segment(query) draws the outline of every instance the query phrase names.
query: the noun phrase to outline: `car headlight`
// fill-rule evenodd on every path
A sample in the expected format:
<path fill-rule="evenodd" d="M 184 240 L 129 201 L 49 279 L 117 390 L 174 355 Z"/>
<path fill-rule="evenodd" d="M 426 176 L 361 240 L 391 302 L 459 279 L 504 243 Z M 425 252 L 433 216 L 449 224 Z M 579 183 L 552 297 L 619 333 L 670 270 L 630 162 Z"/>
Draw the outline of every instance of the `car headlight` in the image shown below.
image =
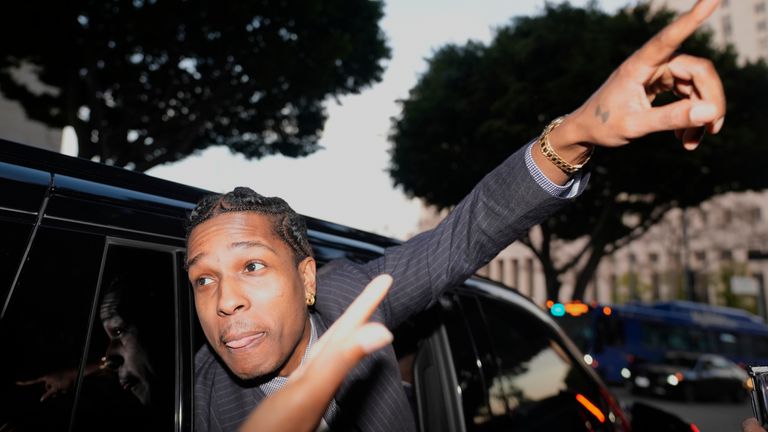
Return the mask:
<path fill-rule="evenodd" d="M 667 383 L 672 386 L 677 386 L 683 379 L 684 378 L 682 373 L 678 372 L 674 373 L 676 374 L 672 374 L 668 375 L 667 379 Z"/>
<path fill-rule="evenodd" d="M 751 377 L 747 377 L 743 382 L 743 386 L 747 391 L 751 391 L 750 392 L 754 390 L 754 385 Z"/>

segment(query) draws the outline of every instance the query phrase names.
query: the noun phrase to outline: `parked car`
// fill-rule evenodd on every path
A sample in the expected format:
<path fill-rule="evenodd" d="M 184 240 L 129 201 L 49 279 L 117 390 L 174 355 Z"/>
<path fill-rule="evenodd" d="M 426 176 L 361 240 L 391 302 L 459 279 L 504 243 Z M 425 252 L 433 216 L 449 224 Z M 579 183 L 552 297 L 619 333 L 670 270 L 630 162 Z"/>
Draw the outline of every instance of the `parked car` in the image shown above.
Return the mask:
<path fill-rule="evenodd" d="M 205 191 L 135 173 L 0 140 L 0 287 L 0 338 L 3 348 L 0 366 L 0 430 L 30 431 L 133 430 L 193 431 L 194 354 L 205 342 L 195 315 L 190 285 L 183 269 L 185 243 L 183 219 Z M 598 431 L 693 430 L 684 421 L 643 404 L 625 411 L 591 369 L 584 364 L 582 354 L 546 313 L 517 291 L 478 277 L 448 291 L 435 307 L 395 330 L 395 346 L 401 365 L 405 392 L 411 395 L 420 431 L 489 431 L 513 429 L 523 431 Z M 398 241 L 309 217 L 309 236 L 320 265 L 338 257 L 363 262 L 378 256 Z"/>
<path fill-rule="evenodd" d="M 747 372 L 739 366 L 721 355 L 684 352 L 670 352 L 658 363 L 638 363 L 633 366 L 632 389 L 633 393 L 682 398 L 687 401 L 692 401 L 698 399 L 706 400 L 721 399 L 725 398 L 739 403 L 748 397 L 749 379 Z"/>

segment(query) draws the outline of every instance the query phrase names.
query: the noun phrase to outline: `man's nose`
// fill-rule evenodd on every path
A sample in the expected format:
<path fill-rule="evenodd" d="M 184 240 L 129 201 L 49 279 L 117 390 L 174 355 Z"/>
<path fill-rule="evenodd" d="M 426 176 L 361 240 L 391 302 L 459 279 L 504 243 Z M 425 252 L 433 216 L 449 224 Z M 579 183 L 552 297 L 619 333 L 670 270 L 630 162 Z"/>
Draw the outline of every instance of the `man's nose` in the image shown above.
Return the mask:
<path fill-rule="evenodd" d="M 250 305 L 249 301 L 243 290 L 237 282 L 227 278 L 222 278 L 219 283 L 219 297 L 217 307 L 217 313 L 221 316 L 226 316 L 234 314 L 242 310 L 247 310 Z"/>

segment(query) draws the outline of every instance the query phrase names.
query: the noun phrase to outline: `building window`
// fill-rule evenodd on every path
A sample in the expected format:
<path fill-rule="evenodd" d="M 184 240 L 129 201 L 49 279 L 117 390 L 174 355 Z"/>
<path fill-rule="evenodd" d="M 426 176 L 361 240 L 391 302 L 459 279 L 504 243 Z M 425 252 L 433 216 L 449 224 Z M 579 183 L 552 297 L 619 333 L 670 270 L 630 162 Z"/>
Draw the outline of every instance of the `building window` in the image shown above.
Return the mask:
<path fill-rule="evenodd" d="M 655 300 L 662 300 L 661 277 L 659 273 L 654 272 L 651 276 L 651 281 L 654 299 Z"/>
<path fill-rule="evenodd" d="M 659 255 L 656 253 L 650 253 L 649 256 L 649 262 L 653 264 L 654 264 L 658 263 Z"/>
<path fill-rule="evenodd" d="M 725 209 L 722 216 L 723 225 L 727 226 L 731 224 L 733 217 L 732 211 L 729 209 Z"/>
<path fill-rule="evenodd" d="M 528 278 L 528 288 L 527 286 L 529 296 L 533 296 L 534 292 L 534 264 L 532 258 L 526 258 L 526 270 Z"/>
<path fill-rule="evenodd" d="M 731 36 L 732 32 L 732 25 L 731 21 L 730 16 L 726 15 L 724 15 L 721 20 L 723 33 L 728 39 Z"/>
<path fill-rule="evenodd" d="M 751 218 L 751 222 L 754 223 L 759 223 L 762 219 L 762 211 L 760 207 L 753 207 L 750 212 Z"/>
<path fill-rule="evenodd" d="M 518 259 L 512 259 L 511 263 L 512 269 L 512 287 L 517 288 L 515 289 L 520 289 L 520 282 L 519 273 L 520 275 L 519 263 Z"/>
<path fill-rule="evenodd" d="M 694 255 L 696 262 L 703 265 L 706 261 L 706 251 L 696 251 L 695 250 Z"/>
<path fill-rule="evenodd" d="M 764 53 L 768 53 L 768 37 L 762 37 L 760 38 L 759 38 L 757 43 L 758 45 L 758 49 L 762 51 Z"/>
<path fill-rule="evenodd" d="M 721 260 L 724 261 L 732 261 L 733 259 L 733 255 L 731 250 L 722 250 L 720 254 L 721 256 Z"/>
<path fill-rule="evenodd" d="M 758 21 L 756 26 L 758 31 L 760 32 L 764 32 L 768 27 L 766 20 L 760 20 L 762 21 Z"/>
<path fill-rule="evenodd" d="M 760 3 L 756 3 L 754 9 L 757 14 L 765 13 L 766 9 L 766 5 L 765 2 L 758 2 Z"/>
<path fill-rule="evenodd" d="M 496 273 L 496 280 L 503 283 L 504 281 L 504 260 L 502 259 L 498 259 L 495 264 L 497 266 Z"/>

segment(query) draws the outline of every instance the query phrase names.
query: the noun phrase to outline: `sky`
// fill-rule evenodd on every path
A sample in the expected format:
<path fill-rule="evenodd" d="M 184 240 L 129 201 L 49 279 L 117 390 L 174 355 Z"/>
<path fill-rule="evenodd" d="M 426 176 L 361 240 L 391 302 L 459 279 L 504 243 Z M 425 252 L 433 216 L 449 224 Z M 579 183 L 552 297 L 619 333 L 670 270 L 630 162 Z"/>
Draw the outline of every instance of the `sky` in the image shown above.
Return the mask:
<path fill-rule="evenodd" d="M 391 118 L 400 112 L 397 100 L 405 98 L 426 68 L 426 59 L 439 48 L 448 43 L 464 44 L 469 40 L 487 42 L 492 39 L 494 29 L 506 24 L 515 16 L 538 14 L 543 10 L 545 0 L 390 0 L 385 3 L 385 16 L 380 23 L 392 50 L 382 81 L 355 95 L 344 96 L 326 103 L 328 118 L 320 144 L 322 148 L 309 156 L 299 159 L 276 156 L 250 161 L 222 147 L 213 147 L 181 161 L 152 168 L 146 174 L 218 192 L 226 192 L 237 186 L 249 186 L 263 195 L 283 197 L 298 213 L 405 240 L 415 233 L 422 208 L 420 199 L 410 199 L 399 189 L 395 188 L 388 174 L 390 144 L 387 138 L 391 127 Z M 597 6 L 611 13 L 631 0 L 599 0 Z M 588 0 L 571 0 L 571 5 L 584 6 Z"/>

